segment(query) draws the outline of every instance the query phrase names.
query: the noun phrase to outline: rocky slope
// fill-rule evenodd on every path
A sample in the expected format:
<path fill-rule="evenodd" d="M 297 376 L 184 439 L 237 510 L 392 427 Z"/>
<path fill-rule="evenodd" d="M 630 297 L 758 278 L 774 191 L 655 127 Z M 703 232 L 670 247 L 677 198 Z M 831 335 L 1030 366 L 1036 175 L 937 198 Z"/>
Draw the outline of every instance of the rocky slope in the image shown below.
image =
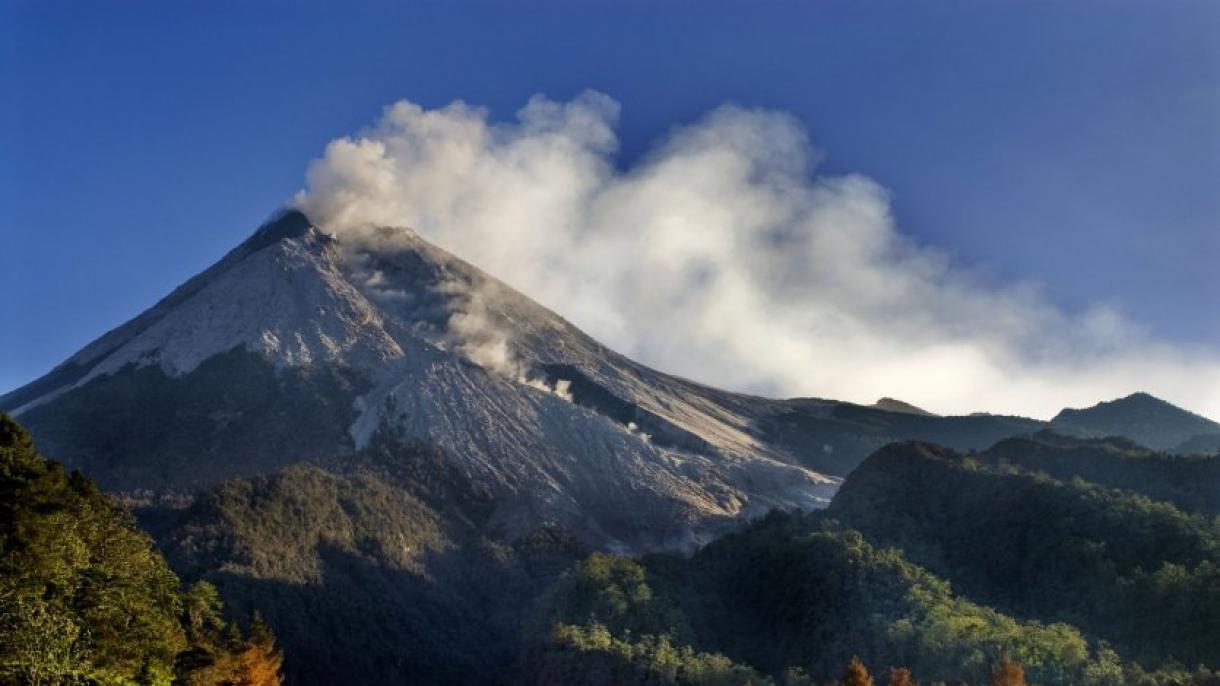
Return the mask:
<path fill-rule="evenodd" d="M 559 526 L 598 546 L 635 550 L 692 546 L 736 518 L 759 515 L 773 508 L 825 506 L 839 481 L 868 455 L 894 440 L 923 439 L 961 450 L 980 450 L 1002 439 L 1042 430 L 1046 423 L 1020 417 L 981 415 L 940 417 L 888 398 L 869 407 L 815 398 L 777 400 L 726 392 L 650 369 L 607 349 L 557 315 L 406 229 L 379 228 L 330 237 L 297 211 L 285 211 L 216 263 L 145 312 L 88 345 L 49 374 L 0 398 L 0 410 L 16 414 L 50 455 L 86 472 L 111 490 L 156 489 L 194 490 L 237 477 L 267 474 L 300 462 L 338 466 L 376 441 L 409 449 L 424 444 L 441 449 L 458 474 L 496 502 L 488 531 L 512 539 L 544 526 Z M 1218 425 L 1150 397 L 1135 396 L 1087 411 L 1064 411 L 1053 424 L 1066 431 L 1125 435 L 1158 448 L 1210 431 Z"/>
<path fill-rule="evenodd" d="M 809 469 L 793 451 L 761 439 L 754 428 L 760 415 L 782 411 L 783 403 L 727 393 L 653 371 L 606 349 L 558 316 L 406 230 L 380 229 L 339 241 L 316 229 L 302 214 L 288 211 L 151 309 L 92 343 L 45 377 L 0 399 L 0 406 L 17 414 L 51 454 L 85 470 L 108 488 L 193 488 L 237 476 L 268 472 L 301 461 L 323 462 L 362 449 L 378 434 L 406 445 L 424 443 L 442 448 L 461 474 L 494 495 L 498 507 L 491 526 L 512 538 L 544 525 L 560 525 L 602 545 L 644 548 L 690 545 L 729 519 L 778 507 L 819 507 L 832 493 L 836 480 Z"/>

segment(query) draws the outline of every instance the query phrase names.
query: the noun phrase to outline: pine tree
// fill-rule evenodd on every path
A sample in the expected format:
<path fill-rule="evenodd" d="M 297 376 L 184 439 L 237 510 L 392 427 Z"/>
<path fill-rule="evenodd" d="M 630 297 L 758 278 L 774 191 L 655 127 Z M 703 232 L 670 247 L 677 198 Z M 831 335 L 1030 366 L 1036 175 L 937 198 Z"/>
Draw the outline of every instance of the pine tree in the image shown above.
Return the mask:
<path fill-rule="evenodd" d="M 185 594 L 183 599 L 184 611 L 184 622 L 189 633 L 193 640 L 199 640 L 213 634 L 217 634 L 223 629 L 224 625 L 221 615 L 223 603 L 215 586 L 207 581 L 199 581 L 191 586 Z"/>
<path fill-rule="evenodd" d="M 841 678 L 842 686 L 874 686 L 874 682 L 870 674 L 867 669 L 857 656 L 854 656 L 848 666 Z"/>

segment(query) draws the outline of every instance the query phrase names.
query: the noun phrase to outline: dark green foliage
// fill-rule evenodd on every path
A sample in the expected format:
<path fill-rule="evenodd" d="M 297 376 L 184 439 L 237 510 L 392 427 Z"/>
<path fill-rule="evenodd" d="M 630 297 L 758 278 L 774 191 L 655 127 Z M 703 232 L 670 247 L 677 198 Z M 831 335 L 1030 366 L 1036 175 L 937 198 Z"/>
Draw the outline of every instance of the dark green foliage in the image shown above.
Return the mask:
<path fill-rule="evenodd" d="M 852 657 L 858 655 L 868 664 L 908 665 L 917 675 L 930 680 L 965 676 L 979 683 L 1002 654 L 1018 655 L 1044 684 L 1105 683 L 1098 677 L 1122 669 L 1107 655 L 1091 654 L 1083 637 L 1071 626 L 1023 623 L 952 595 L 946 583 L 905 560 L 898 551 L 873 548 L 857 532 L 845 531 L 816 515 L 785 515 L 774 513 L 760 523 L 713 542 L 690 558 L 652 556 L 639 563 L 597 555 L 571 571 L 549 599 L 554 605 L 544 610 L 563 627 L 581 626 L 580 638 L 604 646 L 591 660 L 605 670 L 606 652 L 621 653 L 637 641 L 664 639 L 668 645 L 689 646 L 691 654 L 724 655 L 725 664 L 745 665 L 771 675 L 807 673 L 818 681 L 839 676 Z M 570 641 L 560 643 L 566 669 L 573 670 Z M 615 683 L 654 683 L 645 679 Z"/>
<path fill-rule="evenodd" d="M 491 682 L 517 659 L 524 612 L 535 596 L 582 553 L 559 533 L 543 530 L 512 545 L 484 536 L 488 496 L 451 470 L 444 456 L 431 448 L 379 441 L 334 472 L 301 464 L 271 475 L 231 481 L 202 496 L 183 511 L 149 510 L 141 516 L 149 526 L 165 532 L 161 543 L 174 566 L 186 576 L 213 581 L 229 605 L 243 615 L 257 606 L 285 648 L 285 672 L 291 684 L 376 683 L 481 684 Z"/>
<path fill-rule="evenodd" d="M 0 682 L 25 684 L 144 683 L 168 684 L 172 678 L 185 676 L 189 670 L 176 667 L 179 656 L 213 640 L 224 627 L 218 603 L 203 586 L 182 595 L 179 582 L 146 535 L 135 529 L 129 515 L 84 477 L 38 455 L 28 434 L 6 415 L 0 414 Z M 225 651 L 244 645 L 240 635 Z"/>
<path fill-rule="evenodd" d="M 924 683 L 961 679 L 984 684 L 1003 655 L 1017 658 L 1037 684 L 1172 683 L 1185 672 L 1141 673 L 1124 642 L 1121 656 L 1058 619 L 1088 624 L 1086 615 L 1028 615 L 1044 621 L 1022 621 L 973 601 L 1004 607 L 1012 598 L 952 594 L 945 580 L 822 515 L 773 515 L 755 525 L 714 542 L 690 558 L 658 555 L 635 561 L 604 554 L 592 554 L 551 584 L 579 550 L 561 531 L 544 528 L 510 545 L 496 541 L 493 497 L 453 470 L 443 452 L 380 435 L 372 447 L 327 468 L 300 465 L 269 476 L 232 481 L 199 498 L 186 511 L 148 509 L 148 526 L 161 531 L 175 566 L 190 576 L 211 579 L 240 613 L 261 606 L 287 649 L 286 670 L 296 683 L 415 681 L 440 684 L 485 683 L 501 678 L 507 683 L 725 684 L 745 682 L 807 684 L 838 677 L 854 654 L 870 665 L 905 665 Z M 853 476 L 838 514 L 851 515 L 849 501 L 867 502 L 878 518 L 870 525 L 894 531 L 945 526 L 939 512 L 913 507 L 930 493 L 975 504 L 987 542 L 977 556 L 1008 555 L 996 570 L 981 562 L 975 566 L 1011 580 L 1033 578 L 1018 560 L 1047 534 L 1038 565 L 1069 570 L 1097 547 L 1074 539 L 1071 526 L 1123 528 L 1136 534 L 1105 549 L 1109 568 L 1128 571 L 1123 592 L 1143 599 L 1136 613 L 1181 617 L 1180 634 L 1208 635 L 1208 610 L 1192 619 L 1173 603 L 1208 594 L 1214 536 L 1203 520 L 1139 496 L 1015 473 L 1011 464 L 989 472 L 984 461 L 918 445 L 917 456 L 878 469 L 891 480 L 868 494 Z M 1016 480 L 1018 497 L 958 479 L 958 471 L 987 480 Z M 1140 560 L 1155 554 L 1174 563 L 1141 574 Z M 1028 589 L 1029 595 L 1060 592 L 1050 583 Z M 864 476 L 877 469 L 877 457 L 860 468 Z M 927 546 L 911 551 L 935 563 Z M 974 570 L 967 562 L 955 561 L 956 572 Z M 976 586 L 990 589 L 990 577 L 979 577 Z M 1069 588 L 1083 593 L 1096 579 Z M 923 482 L 939 481 L 943 494 Z M 210 603 L 201 593 L 193 606 Z"/>
<path fill-rule="evenodd" d="M 934 416 L 914 414 L 907 412 L 893 412 L 848 404 L 842 404 L 836 407 L 832 415 L 834 419 L 884 434 L 892 440 L 918 440 L 938 443 L 961 449 L 982 449 L 1004 438 L 1037 430 L 1044 426 L 1043 422 L 1023 417 L 983 414 L 959 416 Z"/>
<path fill-rule="evenodd" d="M 1133 491 L 1157 500 L 1167 501 L 1188 512 L 1220 514 L 1220 456 L 1191 455 L 1181 456 L 1149 450 L 1126 439 L 1083 439 L 1067 437 L 1050 432 L 1041 432 L 1035 435 L 1004 440 L 979 455 L 980 459 L 999 465 L 1008 465 L 1025 472 L 1041 472 L 1059 480 L 1069 480 L 1076 477 L 1101 485 Z"/>
<path fill-rule="evenodd" d="M 549 614 L 546 618 L 546 626 L 596 623 L 615 635 L 667 634 L 689 643 L 694 632 L 686 625 L 683 613 L 670 598 L 657 598 L 648 583 L 645 568 L 636 561 L 603 553 L 595 553 L 573 567 L 550 592 L 546 604 Z"/>
<path fill-rule="evenodd" d="M 1129 492 L 1103 488 L 1078 479 L 1068 482 L 990 467 L 986 461 L 924 444 L 896 444 L 872 456 L 844 483 L 829 512 L 878 543 L 901 547 L 915 561 L 950 580 L 967 597 L 1017 615 L 1074 624 L 1093 636 L 1110 641 L 1122 656 L 1153 667 L 1176 663 L 1220 665 L 1220 523 L 1215 519 L 1185 513 L 1171 505 Z"/>
<path fill-rule="evenodd" d="M 545 645 L 533 651 L 520 672 L 520 683 L 541 686 L 576 686 L 581 685 L 652 686 L 672 685 L 685 686 L 771 686 L 773 682 L 750 667 L 735 663 L 722 655 L 696 652 L 690 645 L 675 645 L 668 636 L 645 635 L 632 641 L 617 637 L 603 626 L 595 623 L 587 626 L 555 625 Z"/>
<path fill-rule="evenodd" d="M 108 489 L 169 487 L 194 488 L 240 475 L 268 472 L 294 462 L 327 458 L 351 450 L 348 428 L 354 419 L 353 400 L 363 389 L 362 381 L 330 368 L 278 370 L 256 353 L 238 349 L 208 359 L 190 373 L 176 378 L 167 376 L 156 366 L 128 367 L 112 375 L 99 377 L 23 414 L 21 418 L 46 452 L 85 472 Z"/>

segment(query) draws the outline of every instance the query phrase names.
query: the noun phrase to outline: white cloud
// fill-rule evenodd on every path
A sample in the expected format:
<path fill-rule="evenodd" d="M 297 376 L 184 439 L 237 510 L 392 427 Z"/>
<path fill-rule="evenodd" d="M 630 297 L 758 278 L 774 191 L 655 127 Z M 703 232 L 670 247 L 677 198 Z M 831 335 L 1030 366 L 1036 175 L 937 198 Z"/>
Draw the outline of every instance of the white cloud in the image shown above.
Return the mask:
<path fill-rule="evenodd" d="M 534 96 L 511 123 L 490 123 L 486 111 L 458 103 L 432 111 L 404 101 L 387 108 L 379 123 L 358 136 L 334 141 L 308 170 L 307 187 L 295 200 L 313 220 L 338 233 L 368 224 L 406 226 L 537 299 L 612 347 L 654 367 L 715 385 L 773 395 L 810 395 L 868 402 L 882 396 L 898 397 L 941 412 L 1000 411 L 1046 417 L 1064 406 L 1080 406 L 1142 390 L 1220 418 L 1220 362 L 1215 354 L 1159 342 L 1105 306 L 1073 315 L 1053 306 L 1031 284 L 990 284 L 937 250 L 917 244 L 897 230 L 886 190 L 865 176 L 816 176 L 817 155 L 797 122 L 787 114 L 723 106 L 673 133 L 628 171 L 615 168 L 617 103 L 602 94 L 587 93 L 565 104 Z"/>

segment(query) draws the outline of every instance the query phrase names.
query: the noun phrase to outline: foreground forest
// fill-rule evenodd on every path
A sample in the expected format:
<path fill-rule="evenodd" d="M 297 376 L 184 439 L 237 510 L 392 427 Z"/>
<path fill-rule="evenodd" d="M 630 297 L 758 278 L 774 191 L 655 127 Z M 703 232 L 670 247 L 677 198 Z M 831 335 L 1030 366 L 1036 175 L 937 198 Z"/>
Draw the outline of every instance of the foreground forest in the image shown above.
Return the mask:
<path fill-rule="evenodd" d="M 343 464 L 298 465 L 270 475 L 233 480 L 193 498 L 127 494 L 122 506 L 83 477 L 41 457 L 19 425 L 0 418 L 0 684 L 279 684 L 281 665 L 289 683 L 810 685 L 923 684 L 1215 686 L 1220 679 L 1220 520 L 1216 514 L 1217 457 L 1172 457 L 1124 441 L 1069 438 L 1047 433 L 1006 440 L 986 451 L 963 454 L 927 443 L 894 443 L 875 453 L 847 479 L 828 511 L 773 513 L 686 555 L 650 555 L 634 559 L 588 550 L 562 530 L 544 527 L 512 541 L 496 536 L 490 496 L 453 471 L 443 452 L 419 444 L 407 453 L 379 442 Z M 130 508 L 151 536 L 136 530 Z"/>
<path fill-rule="evenodd" d="M 70 472 L 38 455 L 28 434 L 6 415 L 0 415 L 0 683 L 40 685 L 107 684 L 182 684 L 188 686 L 279 686 L 282 657 L 267 626 L 256 616 L 245 632 L 237 622 L 224 618 L 223 605 L 214 585 L 202 580 L 185 587 L 153 546 L 149 537 L 134 527 L 130 514 L 78 472 Z"/>

